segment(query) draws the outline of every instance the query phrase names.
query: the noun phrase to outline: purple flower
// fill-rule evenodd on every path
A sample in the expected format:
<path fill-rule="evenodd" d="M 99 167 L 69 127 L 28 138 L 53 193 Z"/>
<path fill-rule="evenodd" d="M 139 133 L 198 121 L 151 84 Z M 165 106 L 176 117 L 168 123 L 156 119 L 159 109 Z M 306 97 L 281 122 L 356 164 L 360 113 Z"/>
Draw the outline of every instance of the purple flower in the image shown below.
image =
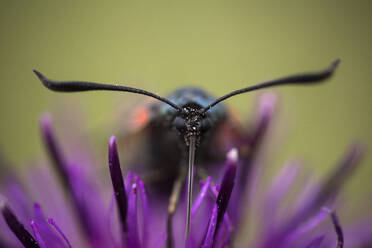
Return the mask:
<path fill-rule="evenodd" d="M 268 186 L 261 186 L 265 153 L 265 144 L 275 109 L 275 97 L 265 94 L 260 100 L 255 123 L 226 156 L 226 160 L 214 176 L 207 176 L 200 181 L 200 186 L 196 187 L 191 212 L 191 227 L 188 239 L 184 241 L 186 209 L 185 196 L 170 196 L 170 203 L 148 193 L 146 186 L 139 176 L 131 172 L 124 174 L 121 168 L 115 136 L 110 138 L 108 148 L 108 167 L 103 176 L 99 176 L 92 162 L 82 159 L 84 152 L 77 151 L 79 159 L 65 153 L 52 127 L 50 117 L 44 115 L 41 120 L 42 137 L 55 174 L 51 172 L 49 167 L 41 165 L 34 169 L 22 180 L 10 173 L 3 178 L 1 185 L 0 208 L 2 216 L 0 220 L 0 247 L 112 247 L 116 248 L 123 247 L 135 248 L 148 247 L 232 247 L 277 248 L 300 247 L 308 248 L 325 247 L 366 247 L 372 247 L 372 229 L 365 223 L 355 223 L 354 226 L 346 225 L 338 219 L 335 210 L 339 213 L 337 197 L 345 182 L 355 169 L 362 155 L 363 149 L 357 144 L 351 146 L 325 180 L 318 182 L 307 176 L 301 174 L 301 163 L 293 161 L 284 166 L 280 173 L 272 179 Z M 182 182 L 174 187 L 183 187 Z"/>

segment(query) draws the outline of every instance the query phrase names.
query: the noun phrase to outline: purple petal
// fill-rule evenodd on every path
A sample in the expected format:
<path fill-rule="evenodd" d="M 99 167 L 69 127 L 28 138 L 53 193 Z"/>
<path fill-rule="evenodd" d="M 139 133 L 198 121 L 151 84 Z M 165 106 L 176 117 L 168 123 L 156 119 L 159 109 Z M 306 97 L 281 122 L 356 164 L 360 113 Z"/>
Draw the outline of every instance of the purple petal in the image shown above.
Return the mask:
<path fill-rule="evenodd" d="M 283 199 L 293 184 L 299 172 L 299 168 L 296 163 L 291 163 L 283 168 L 276 178 L 274 180 L 267 194 L 263 207 L 263 216 L 262 225 L 263 225 L 262 229 L 263 235 L 267 235 L 275 228 L 276 224 L 276 220 L 280 204 L 283 202 Z"/>
<path fill-rule="evenodd" d="M 210 185 L 211 181 L 211 177 L 208 177 L 206 180 L 206 181 L 202 187 L 198 196 L 196 200 L 194 201 L 193 206 L 191 212 L 191 219 L 193 218 L 200 207 L 200 206 L 204 199 Z"/>
<path fill-rule="evenodd" d="M 307 248 L 319 248 L 321 244 L 324 239 L 324 236 L 322 236 L 324 235 L 320 236 L 312 240 L 306 247 Z"/>
<path fill-rule="evenodd" d="M 27 222 L 32 216 L 32 206 L 30 198 L 28 193 L 28 188 L 25 188 L 21 182 L 16 178 L 12 176 L 8 177 L 10 178 L 6 178 L 6 181 L 4 185 L 2 185 L 2 188 L 4 188 L 4 194 L 7 198 L 7 203 L 11 206 L 12 206 L 13 211 L 18 214 L 17 215 L 18 219 L 23 222 Z"/>
<path fill-rule="evenodd" d="M 209 247 L 213 246 L 214 241 L 218 233 L 220 225 L 225 216 L 230 197 L 235 183 L 235 178 L 237 166 L 238 155 L 236 149 L 232 149 L 228 154 L 225 171 L 224 175 L 222 180 L 221 187 L 218 193 L 216 203 L 213 209 L 212 216 L 211 216 L 203 243 L 203 247 Z"/>
<path fill-rule="evenodd" d="M 363 150 L 362 146 L 356 144 L 351 146 L 340 162 L 338 164 L 335 170 L 324 182 L 315 196 L 311 199 L 309 199 L 304 209 L 300 210 L 298 214 L 292 220 L 292 226 L 296 225 L 304 220 L 308 218 L 316 212 L 323 206 L 339 192 L 346 180 L 350 177 L 356 166 L 360 161 L 362 156 Z"/>
<path fill-rule="evenodd" d="M 52 128 L 52 121 L 50 116 L 47 114 L 42 116 L 40 120 L 41 132 L 45 146 L 49 156 L 53 163 L 53 165 L 59 176 L 61 180 L 63 185 L 67 190 L 71 190 L 71 186 L 69 180 L 68 170 L 68 166 L 65 158 L 62 153 L 62 151 L 59 146 L 56 140 L 54 132 Z"/>
<path fill-rule="evenodd" d="M 237 166 L 237 150 L 233 149 L 228 155 L 225 172 L 222 180 L 221 187 L 221 188 L 217 197 L 217 201 L 216 202 L 218 209 L 217 219 L 216 226 L 216 233 L 217 233 L 222 220 L 227 209 L 227 208 L 232 191 L 235 183 L 235 179 Z"/>
<path fill-rule="evenodd" d="M 167 235 L 165 233 L 161 233 L 163 234 L 160 234 L 154 245 L 155 248 L 164 248 L 165 246 L 165 244 L 167 240 Z"/>
<path fill-rule="evenodd" d="M 300 209 L 296 214 L 285 223 L 278 233 L 274 235 L 265 243 L 264 247 L 271 247 L 274 245 L 280 248 L 283 242 L 293 230 L 297 228 L 301 223 L 305 221 L 317 212 L 323 206 L 337 194 L 345 182 L 351 175 L 354 170 L 362 157 L 363 149 L 361 145 L 356 144 L 351 147 L 339 163 L 335 170 L 323 184 L 318 191 L 312 198 L 307 200 L 306 204 L 304 204 L 304 208 Z"/>
<path fill-rule="evenodd" d="M 58 144 L 53 130 L 52 129 L 51 117 L 48 115 L 43 115 L 40 120 L 41 126 L 41 130 L 44 142 L 49 155 L 58 174 L 61 180 L 63 185 L 68 192 L 72 197 L 74 201 L 76 209 L 80 209 L 81 205 L 77 199 L 75 192 L 71 184 L 68 169 L 68 165 L 65 158 L 62 154 L 62 150 L 60 148 Z M 81 222 L 86 223 L 82 225 L 88 227 L 87 229 L 83 228 L 83 230 L 87 230 L 91 229 L 88 226 L 85 219 L 86 219 L 85 215 L 85 211 L 79 211 L 80 215 Z"/>
<path fill-rule="evenodd" d="M 353 144 L 349 149 L 342 159 L 338 164 L 335 170 L 329 177 L 325 182 L 322 187 L 321 191 L 315 200 L 313 204 L 317 206 L 321 206 L 329 199 L 335 196 L 339 192 L 341 188 L 345 183 L 346 180 L 351 176 L 353 171 L 355 170 L 361 159 L 365 148 L 358 144 Z"/>
<path fill-rule="evenodd" d="M 125 187 L 127 195 L 129 195 L 132 189 L 132 185 L 134 177 L 134 173 L 130 171 L 129 171 L 126 176 L 125 181 L 124 179 L 125 185 Z"/>
<path fill-rule="evenodd" d="M 79 221 L 76 214 L 73 204 L 68 195 L 64 194 L 65 193 L 56 180 L 51 170 L 52 169 L 45 164 L 40 166 L 40 168 L 32 168 L 28 175 L 27 182 L 30 186 L 29 189 L 33 199 L 37 199 L 38 203 L 43 207 L 43 212 L 52 215 L 53 219 L 55 219 L 76 245 L 81 243 L 79 242 L 84 239 L 84 237 L 73 235 L 80 231 Z M 35 210 L 33 207 L 33 213 L 29 219 L 35 219 Z M 54 228 L 50 227 L 53 232 L 59 237 L 59 235 L 55 232 Z"/>
<path fill-rule="evenodd" d="M 10 208 L 3 202 L 0 202 L 1 206 L 0 206 L 2 214 L 8 226 L 11 230 L 16 236 L 23 245 L 27 248 L 38 248 L 40 247 L 38 243 L 34 237 L 26 230 L 22 223 L 19 222 L 19 221 Z"/>
<path fill-rule="evenodd" d="M 214 201 L 216 201 L 220 188 L 221 187 L 217 184 L 213 187 L 211 184 L 209 188 L 209 189 L 211 196 Z M 231 219 L 229 215 L 229 213 L 225 213 L 224 220 L 225 225 L 228 231 L 232 231 L 232 223 Z"/>
<path fill-rule="evenodd" d="M 92 188 L 91 185 L 88 186 L 81 173 L 78 173 L 77 167 L 73 170 L 69 168 L 68 164 L 60 149 L 51 126 L 51 119 L 47 114 L 41 117 L 41 130 L 45 145 L 51 159 L 61 179 L 62 183 L 72 200 L 75 212 L 76 212 L 81 228 L 85 234 L 92 243 L 97 244 L 97 241 L 101 239 L 102 232 L 98 231 L 93 217 L 89 207 L 91 207 L 91 210 L 96 207 L 89 204 L 83 196 L 89 194 Z M 95 194 L 95 198 L 99 197 Z"/>
<path fill-rule="evenodd" d="M 252 167 L 261 145 L 273 116 L 275 110 L 276 100 L 276 96 L 271 93 L 262 95 L 259 100 L 259 105 L 257 121 L 254 130 L 249 138 L 249 147 L 246 154 L 242 155 L 243 164 L 240 169 L 238 181 L 239 188 L 242 192 L 239 193 L 242 194 L 246 189 L 247 184 Z"/>
<path fill-rule="evenodd" d="M 242 135 L 242 139 L 241 143 L 238 147 L 241 153 L 237 175 L 237 186 L 233 193 L 232 198 L 233 205 L 229 207 L 231 210 L 230 215 L 232 220 L 236 227 L 238 227 L 243 224 L 245 218 L 241 218 L 242 214 L 246 215 L 250 205 L 254 199 L 254 195 L 258 191 L 254 190 L 257 185 L 259 180 L 257 175 L 260 170 L 259 163 L 262 158 L 261 154 L 263 145 L 273 119 L 276 107 L 277 98 L 275 94 L 271 93 L 266 93 L 259 97 L 258 110 L 254 118 L 255 122 L 249 132 Z"/>
<path fill-rule="evenodd" d="M 217 205 L 214 206 L 211 217 L 209 221 L 207 231 L 203 242 L 201 246 L 203 248 L 211 248 L 213 245 L 216 228 L 217 223 L 218 209 Z"/>
<path fill-rule="evenodd" d="M 113 221 L 116 220 L 120 222 L 120 218 L 114 218 L 114 208 L 116 200 L 115 193 L 116 192 L 112 192 L 112 196 L 110 202 L 106 219 L 107 221 L 107 227 L 108 231 L 109 239 L 111 242 L 113 247 L 118 247 L 122 246 L 122 241 L 119 243 L 116 239 L 115 235 L 116 231 L 120 232 L 122 234 L 122 229 L 120 224 L 116 226 L 119 226 L 119 230 L 114 229 L 113 226 Z M 123 239 L 122 235 L 121 236 L 121 240 L 124 240 Z"/>
<path fill-rule="evenodd" d="M 60 247 L 65 247 L 64 243 L 63 242 L 50 228 L 50 227 L 47 222 L 45 217 L 39 204 L 35 203 L 34 206 L 34 221 L 33 219 L 34 225 L 33 230 L 38 232 L 38 234 L 43 241 L 46 247 L 52 246 L 57 248 Z M 36 237 L 36 233 L 35 232 L 35 236 L 39 242 L 39 237 Z"/>
<path fill-rule="evenodd" d="M 137 176 L 136 177 L 136 182 L 138 183 L 138 187 L 140 195 L 141 208 L 142 226 L 142 247 L 146 248 L 148 246 L 149 232 L 149 227 L 150 209 L 148 203 L 146 189 L 143 181 Z"/>
<path fill-rule="evenodd" d="M 137 207 L 137 185 L 135 182 L 132 186 L 132 189 L 129 195 L 128 208 L 128 213 L 127 228 L 128 226 L 127 235 L 127 247 L 133 248 L 137 248 L 140 247 L 140 244 L 138 232 L 138 228 Z"/>
<path fill-rule="evenodd" d="M 72 248 L 71 244 L 64 233 L 63 232 L 51 217 L 50 219 L 49 217 L 48 222 L 49 224 L 54 227 L 57 232 L 58 232 L 65 242 L 68 248 Z"/>
<path fill-rule="evenodd" d="M 39 232 L 37 224 L 36 225 L 35 221 L 31 221 L 30 224 L 34 233 L 35 238 L 37 241 L 40 247 L 41 248 L 47 248 L 47 247 Z"/>
<path fill-rule="evenodd" d="M 305 234 L 314 228 L 318 225 L 327 217 L 327 213 L 325 213 L 322 209 L 317 215 L 313 217 L 308 221 L 304 224 L 299 227 L 291 233 L 288 237 L 286 241 L 286 245 L 287 244 L 298 238 L 302 237 Z"/>
<path fill-rule="evenodd" d="M 119 160 L 116 143 L 116 140 L 114 136 L 111 136 L 109 143 L 109 164 L 111 179 L 115 195 L 117 207 L 123 232 L 127 232 L 127 222 L 128 206 L 127 195 L 126 195 L 124 183 Z"/>

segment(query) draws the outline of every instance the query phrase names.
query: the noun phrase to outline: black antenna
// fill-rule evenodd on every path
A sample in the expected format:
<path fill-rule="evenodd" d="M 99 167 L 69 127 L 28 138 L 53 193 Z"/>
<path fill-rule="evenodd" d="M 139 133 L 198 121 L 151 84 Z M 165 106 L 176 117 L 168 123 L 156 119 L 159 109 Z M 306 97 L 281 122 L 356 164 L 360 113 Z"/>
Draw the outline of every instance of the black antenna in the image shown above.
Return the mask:
<path fill-rule="evenodd" d="M 201 110 L 201 113 L 205 113 L 218 103 L 223 101 L 233 96 L 244 93 L 264 88 L 282 85 L 287 84 L 300 84 L 304 85 L 308 84 L 317 83 L 327 79 L 332 76 L 333 72 L 337 67 L 341 59 L 337 59 L 326 69 L 322 71 L 313 73 L 306 73 L 295 75 L 289 76 L 282 78 L 270 81 L 265 82 L 252 86 L 247 87 L 242 89 L 236 90 L 232 92 L 217 99 L 206 107 Z"/>
<path fill-rule="evenodd" d="M 86 91 L 97 90 L 118 91 L 122 91 L 127 92 L 144 95 L 154 98 L 163 102 L 169 105 L 179 111 L 183 111 L 180 107 L 175 104 L 167 99 L 159 96 L 155 94 L 144 90 L 118 85 L 111 85 L 91 82 L 71 81 L 57 81 L 46 78 L 43 74 L 36 70 L 32 70 L 37 76 L 43 84 L 46 87 L 51 90 L 61 92 L 75 92 Z"/>
<path fill-rule="evenodd" d="M 193 180 L 193 172 L 195 157 L 195 145 L 196 137 L 193 135 L 191 135 L 189 141 L 189 160 L 188 167 L 187 192 L 187 211 L 185 237 L 185 242 L 187 242 L 188 237 L 190 230 L 191 209 L 192 198 Z"/>

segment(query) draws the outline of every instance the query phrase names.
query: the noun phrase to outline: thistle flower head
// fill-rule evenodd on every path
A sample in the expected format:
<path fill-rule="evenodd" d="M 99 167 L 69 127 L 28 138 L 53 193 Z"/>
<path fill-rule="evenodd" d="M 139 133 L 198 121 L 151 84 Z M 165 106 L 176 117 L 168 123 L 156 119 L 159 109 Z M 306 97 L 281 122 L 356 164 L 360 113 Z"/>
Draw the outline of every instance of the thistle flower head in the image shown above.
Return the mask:
<path fill-rule="evenodd" d="M 101 177 L 87 174 L 85 168 L 93 165 L 75 162 L 63 149 L 53 129 L 50 116 L 41 117 L 41 134 L 55 174 L 53 175 L 48 168 L 41 166 L 32 171 L 26 182 L 19 183 L 19 178 L 9 177 L 2 182 L 0 204 L 1 215 L 0 224 L 0 247 L 68 247 L 126 247 L 130 248 L 163 247 L 252 247 L 256 248 L 325 247 L 370 247 L 372 243 L 369 238 L 372 231 L 361 226 L 345 227 L 336 214 L 337 204 L 336 198 L 344 183 L 359 163 L 363 150 L 360 145 L 354 144 L 348 149 L 329 175 L 321 182 L 301 183 L 297 180 L 301 170 L 300 163 L 292 162 L 285 166 L 261 195 L 254 191 L 262 164 L 260 160 L 265 155 L 264 142 L 274 113 L 275 99 L 272 95 L 266 95 L 261 98 L 254 125 L 226 155 L 226 159 L 221 169 L 221 177 L 203 176 L 195 190 L 191 213 L 191 229 L 186 241 L 184 236 L 186 206 L 183 191 L 184 183 L 175 184 L 180 190 L 181 194 L 171 195 L 169 201 L 155 201 L 156 196 L 149 195 L 145 184 L 139 175 L 122 170 L 115 137 L 110 138 L 108 146 L 108 169 L 105 177 Z M 254 231 L 243 227 L 247 219 L 255 221 Z M 287 194 L 296 186 L 300 190 L 288 200 Z M 257 213 L 256 217 L 249 214 L 253 209 Z M 363 230 L 362 234 L 354 230 Z"/>

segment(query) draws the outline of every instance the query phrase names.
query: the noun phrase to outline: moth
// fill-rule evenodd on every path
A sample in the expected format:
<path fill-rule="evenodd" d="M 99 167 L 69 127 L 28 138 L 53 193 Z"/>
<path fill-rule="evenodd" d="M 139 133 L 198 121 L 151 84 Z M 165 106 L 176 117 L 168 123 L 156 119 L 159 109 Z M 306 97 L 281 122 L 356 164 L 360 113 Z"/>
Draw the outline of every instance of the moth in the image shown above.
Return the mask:
<path fill-rule="evenodd" d="M 325 81 L 332 76 L 340 61 L 338 58 L 327 68 L 321 71 L 293 75 L 257 84 L 233 91 L 218 98 L 212 96 L 198 88 L 186 88 L 178 89 L 168 97 L 163 97 L 145 90 L 114 84 L 108 84 L 80 81 L 57 81 L 49 79 L 37 70 L 33 70 L 44 86 L 51 90 L 61 92 L 75 92 L 99 90 L 128 92 L 147 96 L 156 100 L 146 109 L 142 110 L 142 126 L 149 128 L 148 150 L 151 156 L 151 169 L 170 174 L 168 179 L 175 185 L 180 182 L 187 181 L 186 238 L 190 230 L 190 219 L 196 151 L 199 159 L 202 164 L 212 157 L 210 153 L 218 144 L 217 139 L 222 133 L 223 127 L 229 126 L 230 113 L 222 102 L 234 96 L 261 89 L 283 85 L 311 85 Z M 170 201 L 174 203 L 181 191 L 173 190 L 177 193 L 172 193 Z M 178 177 L 187 177 L 187 180 L 174 180 Z M 176 206 L 172 207 L 173 212 Z M 181 174 L 183 170 L 187 172 Z M 183 187 L 175 187 L 179 189 Z"/>

